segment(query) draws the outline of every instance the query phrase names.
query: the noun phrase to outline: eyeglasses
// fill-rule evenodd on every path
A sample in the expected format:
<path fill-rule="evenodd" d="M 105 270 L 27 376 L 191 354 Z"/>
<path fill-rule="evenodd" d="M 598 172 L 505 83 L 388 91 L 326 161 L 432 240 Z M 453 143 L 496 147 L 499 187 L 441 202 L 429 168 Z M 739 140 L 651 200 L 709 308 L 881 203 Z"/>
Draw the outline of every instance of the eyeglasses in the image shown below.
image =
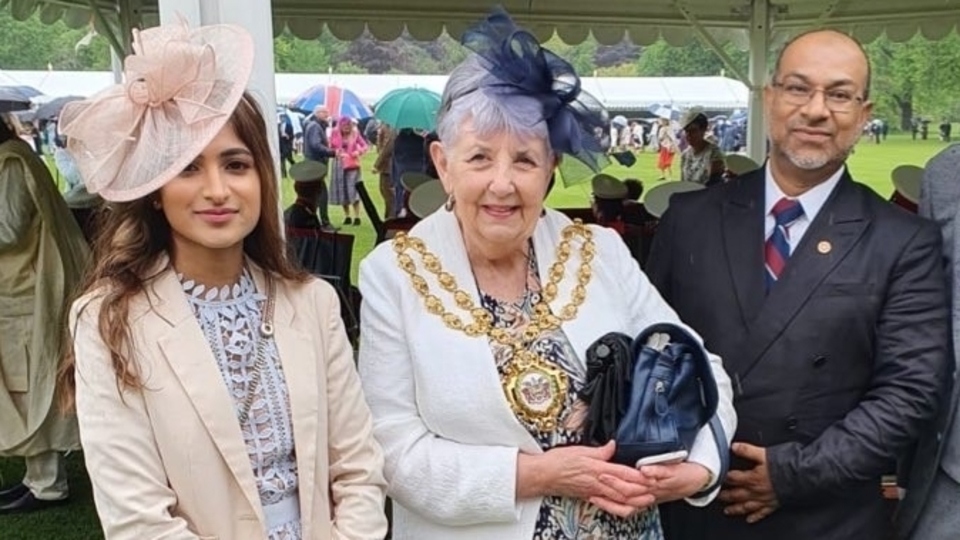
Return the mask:
<path fill-rule="evenodd" d="M 805 106 L 811 101 L 816 93 L 820 92 L 824 94 L 826 107 L 833 112 L 843 113 L 852 112 L 858 104 L 863 103 L 864 98 L 856 95 L 848 89 L 827 89 L 815 88 L 802 82 L 789 81 L 787 82 L 775 82 L 771 85 L 780 91 L 786 103 L 795 106 Z"/>

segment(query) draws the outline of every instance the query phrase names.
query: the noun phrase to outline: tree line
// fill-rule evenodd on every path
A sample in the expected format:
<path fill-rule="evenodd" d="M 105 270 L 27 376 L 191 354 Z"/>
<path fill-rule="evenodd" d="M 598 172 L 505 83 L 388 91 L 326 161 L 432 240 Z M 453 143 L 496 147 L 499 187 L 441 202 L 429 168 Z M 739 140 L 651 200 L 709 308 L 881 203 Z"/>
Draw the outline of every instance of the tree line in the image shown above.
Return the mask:
<path fill-rule="evenodd" d="M 894 43 L 883 37 L 865 46 L 873 66 L 871 98 L 875 103 L 875 115 L 902 129 L 907 129 L 911 119 L 921 117 L 937 122 L 943 119 L 960 120 L 960 36 L 953 34 L 935 43 L 918 36 L 904 43 Z M 445 35 L 433 42 L 419 42 L 406 35 L 390 42 L 381 41 L 367 34 L 351 42 L 341 41 L 326 30 L 315 40 L 301 40 L 286 31 L 274 39 L 275 70 L 288 73 L 365 73 L 446 74 L 468 54 L 457 41 Z M 643 48 L 627 41 L 611 46 L 599 44 L 591 38 L 578 45 L 568 45 L 555 36 L 544 45 L 569 61 L 581 75 L 614 76 L 690 76 L 719 75 L 727 71 L 718 56 L 698 40 L 681 47 L 673 47 L 661 41 Z M 7 9 L 1 9 L 0 17 L 0 70 L 110 70 L 109 46 L 103 37 L 90 35 L 88 29 L 71 29 L 61 22 L 49 25 L 43 24 L 36 14 L 24 22 L 14 20 Z M 742 74 L 747 72 L 748 54 L 728 43 L 723 49 Z"/>

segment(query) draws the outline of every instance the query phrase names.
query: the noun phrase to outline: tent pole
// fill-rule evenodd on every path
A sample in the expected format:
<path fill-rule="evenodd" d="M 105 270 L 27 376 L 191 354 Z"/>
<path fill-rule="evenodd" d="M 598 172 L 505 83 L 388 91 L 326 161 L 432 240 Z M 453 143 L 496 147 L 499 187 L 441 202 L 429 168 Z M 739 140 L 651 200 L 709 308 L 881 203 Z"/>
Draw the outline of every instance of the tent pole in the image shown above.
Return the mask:
<path fill-rule="evenodd" d="M 752 0 L 751 25 L 749 31 L 749 60 L 750 92 L 748 118 L 747 143 L 747 155 L 760 164 L 765 160 L 766 152 L 765 124 L 763 116 L 763 89 L 768 69 L 767 62 L 770 44 L 770 21 L 769 0 Z"/>

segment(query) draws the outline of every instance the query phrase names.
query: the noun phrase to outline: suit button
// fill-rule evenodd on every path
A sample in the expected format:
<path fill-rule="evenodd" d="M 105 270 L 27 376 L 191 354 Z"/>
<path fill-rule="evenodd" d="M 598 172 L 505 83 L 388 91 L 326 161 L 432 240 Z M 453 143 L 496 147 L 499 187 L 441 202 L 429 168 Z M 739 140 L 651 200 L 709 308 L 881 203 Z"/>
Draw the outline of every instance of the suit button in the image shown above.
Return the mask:
<path fill-rule="evenodd" d="M 822 356 L 823 355 L 819 355 L 814 358 L 813 363 L 814 367 L 818 368 L 824 366 L 827 360 L 826 357 Z"/>
<path fill-rule="evenodd" d="M 798 421 L 796 417 L 789 417 L 786 422 L 786 426 L 787 430 L 791 431 L 795 431 L 798 427 Z"/>

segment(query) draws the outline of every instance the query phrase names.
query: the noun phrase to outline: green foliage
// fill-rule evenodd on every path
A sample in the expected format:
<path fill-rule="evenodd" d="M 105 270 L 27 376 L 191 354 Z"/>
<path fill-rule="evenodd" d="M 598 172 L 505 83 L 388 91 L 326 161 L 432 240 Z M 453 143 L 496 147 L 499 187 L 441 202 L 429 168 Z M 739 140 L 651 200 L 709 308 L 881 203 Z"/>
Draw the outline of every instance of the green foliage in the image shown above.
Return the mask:
<path fill-rule="evenodd" d="M 598 47 L 597 42 L 591 37 L 579 44 L 575 45 L 569 45 L 564 43 L 556 34 L 542 45 L 570 63 L 578 74 L 582 76 L 592 76 L 596 67 L 595 58 Z"/>
<path fill-rule="evenodd" d="M 326 31 L 314 40 L 302 40 L 295 37 L 287 29 L 274 39 L 274 55 L 276 71 L 287 73 L 326 73 L 332 68 L 338 68 L 338 59 L 347 48 L 347 43 L 338 40 Z M 350 71 L 350 73 L 365 73 L 365 71 Z"/>
<path fill-rule="evenodd" d="M 602 77 L 634 77 L 639 76 L 639 71 L 637 63 L 629 62 L 607 67 L 599 67 L 596 71 L 597 76 Z"/>
<path fill-rule="evenodd" d="M 936 121 L 940 119 L 957 115 L 960 102 L 957 91 L 960 87 L 960 65 L 956 62 L 960 53 L 960 38 L 954 33 L 939 41 L 929 41 L 919 36 L 903 43 L 895 43 L 883 37 L 865 47 L 871 59 L 873 71 L 871 98 L 875 103 L 874 116 L 892 120 L 894 124 L 906 130 L 912 117 L 928 118 Z"/>
<path fill-rule="evenodd" d="M 110 70 L 110 55 L 108 42 L 103 36 L 95 36 L 88 46 L 78 48 L 77 44 L 87 34 L 88 29 L 71 29 L 62 22 L 44 26 L 37 13 L 24 22 L 16 21 L 11 15 L 9 9 L 0 9 L 0 56 L 0 69 L 19 70 L 41 70 L 49 67 L 55 70 Z"/>
<path fill-rule="evenodd" d="M 637 64 L 637 73 L 642 76 L 713 76 L 720 75 L 724 70 L 728 71 L 718 55 L 698 40 L 681 47 L 674 47 L 661 40 L 643 49 Z M 744 74 L 748 71 L 748 54 L 731 44 L 724 46 L 724 51 Z"/>

